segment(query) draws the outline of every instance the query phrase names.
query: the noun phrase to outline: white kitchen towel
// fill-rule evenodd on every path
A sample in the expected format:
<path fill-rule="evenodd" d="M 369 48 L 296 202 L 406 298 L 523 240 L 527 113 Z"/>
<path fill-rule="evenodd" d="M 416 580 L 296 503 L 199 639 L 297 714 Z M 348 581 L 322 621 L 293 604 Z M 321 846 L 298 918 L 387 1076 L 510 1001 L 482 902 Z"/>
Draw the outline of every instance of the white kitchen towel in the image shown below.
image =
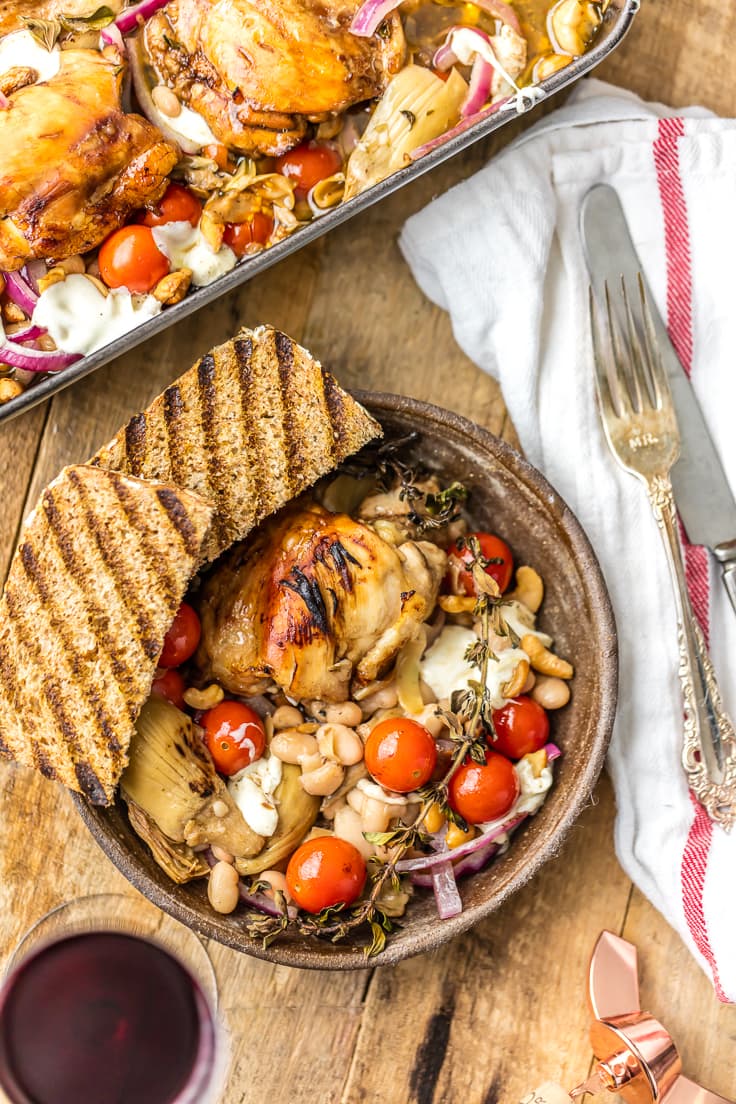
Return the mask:
<path fill-rule="evenodd" d="M 734 492 L 736 488 L 736 301 L 733 272 L 736 256 L 736 121 L 719 119 L 699 107 L 677 112 L 644 102 L 622 90 L 591 79 L 579 85 L 573 97 L 475 175 L 408 220 L 399 244 L 423 292 L 450 313 L 456 340 L 474 362 L 498 380 L 527 458 L 541 469 L 579 517 L 600 559 L 614 605 L 620 645 L 620 702 L 608 763 L 617 795 L 616 850 L 625 871 L 681 935 L 711 977 L 720 1000 L 736 1002 L 736 835 L 717 829 L 690 796 L 681 766 L 682 706 L 678 681 L 675 609 L 662 544 L 642 485 L 616 465 L 605 444 L 595 403 L 587 310 L 588 281 L 577 224 L 582 197 L 593 184 L 606 180 L 618 191 L 647 277 L 685 369 L 689 373 Z M 716 569 L 703 548 L 686 547 L 687 573 L 695 608 L 706 633 L 729 713 L 736 716 L 736 619 Z"/>

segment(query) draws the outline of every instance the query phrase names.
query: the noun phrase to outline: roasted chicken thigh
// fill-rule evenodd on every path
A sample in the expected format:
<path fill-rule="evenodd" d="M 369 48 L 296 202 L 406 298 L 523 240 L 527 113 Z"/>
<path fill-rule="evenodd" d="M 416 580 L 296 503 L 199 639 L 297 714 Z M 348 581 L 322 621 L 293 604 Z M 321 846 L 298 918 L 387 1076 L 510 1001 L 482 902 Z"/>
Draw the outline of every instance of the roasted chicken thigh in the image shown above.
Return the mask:
<path fill-rule="evenodd" d="M 238 549 L 214 573 L 205 588 L 202 606 L 202 635 L 198 663 L 206 677 L 217 679 L 227 691 L 246 695 L 258 693 L 274 681 L 292 698 L 345 701 L 352 678 L 367 684 L 386 669 L 403 644 L 415 636 L 422 622 L 432 613 L 446 564 L 446 554 L 428 541 L 406 541 L 397 548 L 385 541 L 370 527 L 341 514 L 332 514 L 317 505 L 298 505 L 281 514 Z"/>
<path fill-rule="evenodd" d="M 0 115 L 0 269 L 16 270 L 32 257 L 60 259 L 93 248 L 143 206 L 158 201 L 167 185 L 167 176 L 178 160 L 179 152 L 150 122 L 136 114 L 125 114 L 121 107 L 122 59 L 113 52 L 110 57 L 89 49 L 61 49 L 58 74 L 36 84 L 36 72 L 11 70 L 0 79 L 0 86 L 10 101 Z"/>
<path fill-rule="evenodd" d="M 144 33 L 146 49 L 161 79 L 186 103 L 203 116 L 219 141 L 232 148 L 251 155 L 276 155 L 290 149 L 304 136 L 308 122 L 320 122 L 383 92 L 391 76 L 402 67 L 406 46 L 398 13 L 386 18 L 381 33 L 364 39 L 350 33 L 349 26 L 358 6 L 355 0 L 172 0 L 147 23 Z"/>

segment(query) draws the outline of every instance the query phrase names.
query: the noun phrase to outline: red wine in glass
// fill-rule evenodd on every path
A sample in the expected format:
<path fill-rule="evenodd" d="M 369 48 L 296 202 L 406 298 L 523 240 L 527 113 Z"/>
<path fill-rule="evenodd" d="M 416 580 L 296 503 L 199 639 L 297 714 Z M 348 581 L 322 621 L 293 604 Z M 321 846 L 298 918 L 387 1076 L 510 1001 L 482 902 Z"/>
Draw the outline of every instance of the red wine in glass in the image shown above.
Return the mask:
<path fill-rule="evenodd" d="M 163 948 L 136 935 L 107 930 L 72 934 L 47 945 L 24 960 L 7 981 L 0 998 L 0 1083 L 14 1104 L 181 1104 L 203 1100 L 214 1060 L 214 1024 L 202 992 L 190 973 Z"/>

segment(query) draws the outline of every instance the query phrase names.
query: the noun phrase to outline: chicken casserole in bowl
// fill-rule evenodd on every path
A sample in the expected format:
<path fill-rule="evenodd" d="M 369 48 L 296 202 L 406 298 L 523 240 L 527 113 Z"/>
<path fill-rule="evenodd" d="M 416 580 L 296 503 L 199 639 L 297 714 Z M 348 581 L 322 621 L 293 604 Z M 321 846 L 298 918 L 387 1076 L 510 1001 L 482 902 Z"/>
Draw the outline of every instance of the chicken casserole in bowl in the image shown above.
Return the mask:
<path fill-rule="evenodd" d="M 442 484 L 461 483 L 468 488 L 467 518 L 472 527 L 504 534 L 518 563 L 535 563 L 547 589 L 540 617 L 541 630 L 553 627 L 556 649 L 577 667 L 571 703 L 554 715 L 554 739 L 564 753 L 555 768 L 555 783 L 540 811 L 519 829 L 508 851 L 482 870 L 458 881 L 463 911 L 438 924 L 432 895 L 417 889 L 376 961 L 392 961 L 435 945 L 465 929 L 495 907 L 559 847 L 562 838 L 589 795 L 601 765 L 611 725 L 615 695 L 615 640 L 609 605 L 595 559 L 577 523 L 544 480 L 504 444 L 456 416 L 413 401 L 390 396 L 363 397 L 391 440 L 413 431 L 419 435 L 409 447 L 409 458 L 428 469 Z M 337 943 L 288 929 L 269 945 L 252 930 L 252 915 L 240 907 L 228 915 L 214 913 L 202 881 L 174 887 L 132 830 L 121 802 L 109 811 L 80 808 L 97 839 L 123 872 L 156 903 L 199 931 L 246 952 L 294 965 L 350 968 L 365 965 L 365 936 L 356 932 Z M 328 659 L 305 672 L 305 692 L 331 693 L 321 679 L 340 676 Z M 250 678 L 259 674 L 249 660 Z M 294 673 L 288 658 L 283 671 Z M 209 595 L 222 605 L 224 596 Z"/>

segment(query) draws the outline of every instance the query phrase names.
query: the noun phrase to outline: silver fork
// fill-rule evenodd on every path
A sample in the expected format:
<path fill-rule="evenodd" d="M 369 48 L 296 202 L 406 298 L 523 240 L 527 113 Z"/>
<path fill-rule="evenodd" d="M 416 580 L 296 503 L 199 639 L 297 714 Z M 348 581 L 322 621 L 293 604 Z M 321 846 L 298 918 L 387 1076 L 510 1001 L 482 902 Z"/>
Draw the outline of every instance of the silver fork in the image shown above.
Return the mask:
<path fill-rule="evenodd" d="M 682 762 L 691 789 L 712 819 L 729 831 L 736 819 L 736 736 L 732 722 L 724 710 L 714 670 L 689 599 L 669 471 L 679 456 L 680 437 L 667 375 L 658 350 L 653 320 L 647 303 L 643 280 L 638 274 L 638 295 L 632 303 L 623 277 L 621 281 L 622 324 L 613 309 L 608 284 L 604 284 L 604 319 L 601 323 L 592 287 L 590 291 L 590 313 L 598 402 L 609 448 L 623 468 L 643 481 L 664 542 L 677 606 L 679 646 L 679 674 L 685 714 Z"/>

